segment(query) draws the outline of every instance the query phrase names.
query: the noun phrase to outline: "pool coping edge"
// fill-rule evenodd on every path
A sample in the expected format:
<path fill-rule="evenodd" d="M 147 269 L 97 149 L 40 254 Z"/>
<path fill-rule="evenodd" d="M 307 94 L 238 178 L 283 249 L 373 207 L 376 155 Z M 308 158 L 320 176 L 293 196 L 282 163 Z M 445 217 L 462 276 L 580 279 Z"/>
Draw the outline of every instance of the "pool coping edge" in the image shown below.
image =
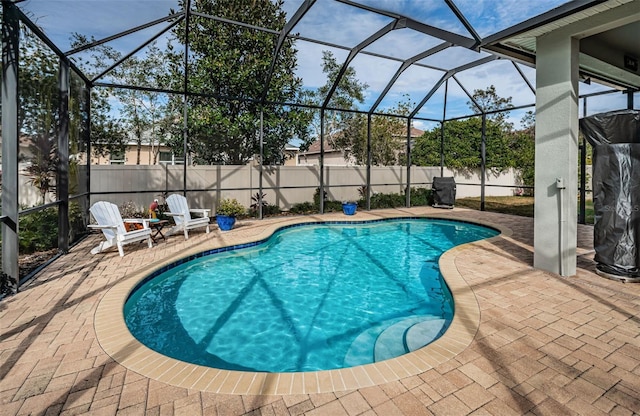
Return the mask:
<path fill-rule="evenodd" d="M 487 226 L 495 229 L 502 233 L 497 236 L 457 246 L 443 253 L 439 260 L 441 272 L 452 293 L 456 307 L 454 317 L 448 329 L 440 338 L 424 347 L 399 357 L 366 365 L 339 369 L 310 372 L 276 373 L 248 372 L 216 369 L 188 363 L 167 357 L 148 348 L 133 337 L 126 326 L 123 311 L 125 301 L 138 284 L 150 274 L 184 257 L 217 247 L 248 243 L 265 239 L 286 225 L 326 222 L 326 218 L 316 217 L 296 217 L 271 224 L 249 238 L 242 238 L 230 245 L 224 238 L 195 245 L 174 255 L 151 267 L 147 267 L 123 278 L 107 291 L 99 303 L 94 316 L 94 328 L 99 345 L 115 361 L 141 375 L 173 386 L 214 393 L 252 395 L 310 394 L 351 390 L 378 385 L 420 374 L 451 359 L 465 350 L 476 336 L 480 322 L 480 309 L 475 294 L 458 270 L 455 259 L 463 252 L 512 235 L 511 229 L 488 222 L 458 218 L 454 215 L 427 214 L 410 216 L 416 218 L 429 218 L 459 221 Z M 408 217 L 404 212 L 374 217 L 362 214 L 357 218 L 350 218 L 349 222 L 365 222 L 375 218 L 388 219 Z"/>

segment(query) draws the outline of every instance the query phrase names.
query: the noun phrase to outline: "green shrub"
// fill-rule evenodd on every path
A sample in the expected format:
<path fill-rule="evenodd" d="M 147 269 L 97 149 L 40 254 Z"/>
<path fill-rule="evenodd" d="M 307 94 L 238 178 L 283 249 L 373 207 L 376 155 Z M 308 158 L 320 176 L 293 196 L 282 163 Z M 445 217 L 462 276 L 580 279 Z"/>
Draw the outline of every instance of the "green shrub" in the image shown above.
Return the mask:
<path fill-rule="evenodd" d="M 87 230 L 84 222 L 80 205 L 76 202 L 71 202 L 69 206 L 69 242 L 73 243 L 79 240 L 83 236 L 87 234 Z"/>
<path fill-rule="evenodd" d="M 320 199 L 320 187 L 316 188 L 313 197 L 313 202 L 315 206 L 319 209 Z M 324 201 L 327 201 L 327 193 L 328 192 L 324 191 Z"/>
<path fill-rule="evenodd" d="M 371 209 L 380 209 L 405 207 L 406 203 L 406 196 L 402 193 L 393 193 L 387 194 L 377 193 L 371 195 Z M 411 188 L 411 195 L 410 200 L 411 206 L 425 206 L 431 204 L 431 190 L 426 188 Z M 361 198 L 357 203 L 361 206 L 366 206 L 366 198 Z"/>
<path fill-rule="evenodd" d="M 263 203 L 262 210 L 263 217 L 264 216 L 276 216 L 280 214 L 281 212 L 278 206 L 269 204 L 267 203 Z M 251 207 L 249 211 L 249 216 L 256 217 L 258 217 L 259 213 L 259 207 Z"/>
<path fill-rule="evenodd" d="M 58 244 L 58 211 L 57 207 L 51 207 L 43 210 L 21 215 L 19 219 L 19 234 L 18 238 L 20 254 L 31 254 L 43 251 L 47 251 L 57 248 Z M 69 242 L 73 243 L 79 240 L 82 236 L 87 234 L 80 206 L 77 202 L 71 202 L 69 206 Z"/>
<path fill-rule="evenodd" d="M 371 209 L 380 209 L 402 207 L 406 204 L 404 195 L 400 194 L 393 193 L 389 194 L 384 194 L 379 193 L 371 195 Z M 363 202 L 366 204 L 366 201 Z"/>
<path fill-rule="evenodd" d="M 18 285 L 16 279 L 12 278 L 4 272 L 0 272 L 0 299 L 5 296 L 12 295 L 16 294 Z"/>
<path fill-rule="evenodd" d="M 431 190 L 426 188 L 411 188 L 411 206 L 426 206 L 432 204 L 431 195 Z"/>
<path fill-rule="evenodd" d="M 268 203 L 265 198 L 266 198 L 266 194 L 264 193 L 257 192 L 251 197 L 252 203 L 250 206 L 250 210 L 257 212 L 260 205 L 264 207 L 268 205 Z"/>
<path fill-rule="evenodd" d="M 21 216 L 19 220 L 19 249 L 21 254 L 28 254 L 41 251 L 46 251 L 57 247 L 58 241 L 58 211 L 56 207 L 53 207 Z"/>
<path fill-rule="evenodd" d="M 340 201 L 325 201 L 324 204 L 324 212 L 341 212 L 342 210 L 342 202 Z"/>
<path fill-rule="evenodd" d="M 280 215 L 281 211 L 277 205 L 275 205 L 267 204 L 267 205 L 263 207 L 263 215 L 272 216 Z"/>
<path fill-rule="evenodd" d="M 318 209 L 314 203 L 310 202 L 303 202 L 301 203 L 297 203 L 293 205 L 290 209 L 291 213 L 300 215 L 303 214 L 313 214 L 318 212 Z"/>
<path fill-rule="evenodd" d="M 218 206 L 216 209 L 216 215 L 239 216 L 245 214 L 246 210 L 243 205 L 242 205 L 234 198 L 225 198 L 220 201 Z"/>

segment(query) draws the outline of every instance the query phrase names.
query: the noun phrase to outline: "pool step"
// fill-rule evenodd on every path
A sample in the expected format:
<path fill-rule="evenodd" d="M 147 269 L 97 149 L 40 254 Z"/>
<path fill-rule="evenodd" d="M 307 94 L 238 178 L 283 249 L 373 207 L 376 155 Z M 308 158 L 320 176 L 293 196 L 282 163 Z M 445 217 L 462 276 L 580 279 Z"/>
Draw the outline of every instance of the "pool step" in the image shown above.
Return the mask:
<path fill-rule="evenodd" d="M 423 347 L 437 338 L 445 324 L 445 320 L 438 317 L 428 316 L 430 317 L 412 318 L 408 318 L 393 325 L 384 330 L 379 336 L 375 343 L 374 352 L 374 359 L 376 362 L 396 357 Z"/>
<path fill-rule="evenodd" d="M 344 366 L 350 366 L 362 365 L 395 357 L 417 349 L 429 343 L 440 335 L 446 323 L 444 319 L 431 315 L 419 315 L 389 320 L 381 323 L 361 333 L 353 342 L 344 358 Z"/>
<path fill-rule="evenodd" d="M 426 320 L 410 327 L 405 334 L 405 343 L 409 351 L 414 351 L 423 347 L 441 336 L 445 328 L 446 320 L 441 318 L 433 318 L 435 319 Z"/>

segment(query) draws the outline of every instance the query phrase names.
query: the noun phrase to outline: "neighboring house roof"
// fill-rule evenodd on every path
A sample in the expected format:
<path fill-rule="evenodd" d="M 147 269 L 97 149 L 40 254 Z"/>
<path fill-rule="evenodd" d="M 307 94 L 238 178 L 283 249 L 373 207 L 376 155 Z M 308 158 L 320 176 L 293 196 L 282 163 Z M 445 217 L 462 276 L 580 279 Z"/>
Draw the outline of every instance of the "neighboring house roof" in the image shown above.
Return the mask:
<path fill-rule="evenodd" d="M 311 144 L 306 152 L 301 152 L 301 155 L 311 155 L 320 153 L 320 140 L 316 140 Z M 415 127 L 411 127 L 411 138 L 421 137 L 424 133 L 424 131 Z M 324 147 L 324 152 L 327 153 L 338 152 L 342 151 L 333 147 L 329 142 L 325 142 Z"/>
<path fill-rule="evenodd" d="M 318 154 L 320 153 L 320 140 L 316 140 L 310 145 L 308 150 L 304 152 L 301 152 L 301 155 L 305 155 Z M 329 142 L 325 142 L 324 145 L 324 151 L 325 153 L 336 152 L 340 152 L 341 150 L 334 148 L 333 147 Z"/>

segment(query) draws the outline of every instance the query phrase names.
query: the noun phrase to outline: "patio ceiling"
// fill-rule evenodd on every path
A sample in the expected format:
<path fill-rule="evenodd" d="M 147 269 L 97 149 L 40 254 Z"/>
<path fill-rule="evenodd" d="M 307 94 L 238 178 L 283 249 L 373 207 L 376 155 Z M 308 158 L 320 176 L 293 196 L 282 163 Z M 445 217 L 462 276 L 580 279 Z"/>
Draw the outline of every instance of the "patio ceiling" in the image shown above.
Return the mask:
<path fill-rule="evenodd" d="M 282 5 L 289 21 L 284 28 L 251 26 L 250 22 L 234 21 L 225 16 L 199 16 L 251 30 L 258 30 L 273 35 L 275 44 L 285 36 L 295 38 L 298 51 L 298 74 L 302 79 L 304 87 L 313 90 L 325 84 L 327 79 L 321 70 L 322 51 L 329 50 L 345 68 L 350 65 L 356 69 L 359 80 L 370 85 L 368 97 L 358 110 L 371 113 L 385 111 L 407 95 L 415 105 L 411 117 L 438 120 L 469 115 L 468 103 L 474 90 L 495 85 L 499 96 L 512 97 L 515 106 L 533 105 L 535 99 L 535 38 L 552 29 L 590 20 L 605 12 L 624 7 L 632 11 L 598 33 L 582 32 L 581 77 L 604 82 L 607 87 L 639 89 L 639 73 L 623 66 L 625 57 L 640 58 L 640 44 L 637 40 L 640 0 L 551 0 L 531 2 L 525 7 L 515 7 L 513 2 L 500 0 L 488 2 L 466 0 L 416 1 L 350 0 L 285 0 Z M 27 0 L 18 2 L 18 6 L 71 61 L 88 58 L 92 47 L 104 43 L 121 52 L 124 57 L 142 54 L 152 40 L 161 45 L 170 42 L 172 25 L 176 20 L 198 14 L 180 9 L 178 0 L 131 1 L 100 0 L 80 2 L 73 0 Z M 86 47 L 73 49 L 70 42 L 72 33 L 79 33 L 96 40 Z M 94 78 L 87 76 L 95 86 L 115 85 L 107 71 Z M 158 86 L 136 85 L 152 89 Z"/>

